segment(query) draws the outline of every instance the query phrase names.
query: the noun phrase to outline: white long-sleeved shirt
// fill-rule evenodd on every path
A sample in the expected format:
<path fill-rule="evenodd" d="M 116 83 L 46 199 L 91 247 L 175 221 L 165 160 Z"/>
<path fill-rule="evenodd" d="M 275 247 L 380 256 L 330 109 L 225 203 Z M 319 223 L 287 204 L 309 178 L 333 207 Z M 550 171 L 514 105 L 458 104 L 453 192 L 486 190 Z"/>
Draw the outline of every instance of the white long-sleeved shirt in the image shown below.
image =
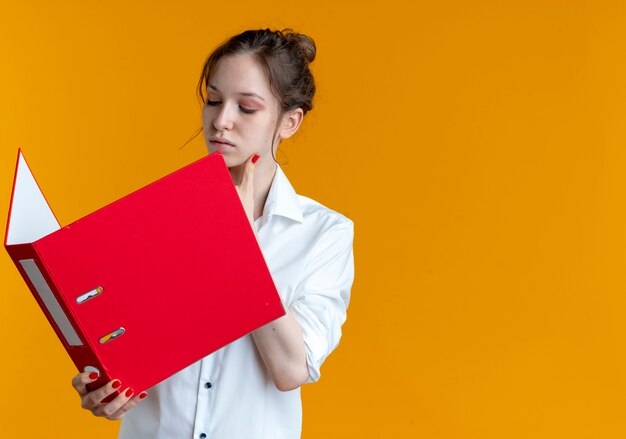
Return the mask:
<path fill-rule="evenodd" d="M 195 363 L 148 390 L 149 396 L 123 417 L 118 439 L 155 438 L 160 439 L 300 439 L 302 420 L 300 388 L 283 393 L 276 388 L 263 363 L 251 335 L 247 335 Z M 310 382 L 318 380 L 322 363 L 339 342 L 354 276 L 353 244 L 353 221 L 306 197 L 297 194 L 278 166 L 262 214 L 255 222 L 260 245 L 276 286 L 284 304 L 302 327 Z"/>

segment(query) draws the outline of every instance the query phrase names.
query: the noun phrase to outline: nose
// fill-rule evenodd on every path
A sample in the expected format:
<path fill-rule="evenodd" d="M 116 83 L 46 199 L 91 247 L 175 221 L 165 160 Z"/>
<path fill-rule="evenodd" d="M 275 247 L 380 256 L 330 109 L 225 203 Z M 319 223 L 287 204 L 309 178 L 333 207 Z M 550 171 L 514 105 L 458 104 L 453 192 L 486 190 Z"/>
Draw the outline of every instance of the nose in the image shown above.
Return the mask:
<path fill-rule="evenodd" d="M 224 103 L 218 107 L 218 111 L 215 115 L 213 119 L 213 124 L 216 130 L 220 131 L 224 130 L 228 130 L 232 129 L 233 125 L 233 119 L 232 112 L 229 107 L 229 106 Z"/>

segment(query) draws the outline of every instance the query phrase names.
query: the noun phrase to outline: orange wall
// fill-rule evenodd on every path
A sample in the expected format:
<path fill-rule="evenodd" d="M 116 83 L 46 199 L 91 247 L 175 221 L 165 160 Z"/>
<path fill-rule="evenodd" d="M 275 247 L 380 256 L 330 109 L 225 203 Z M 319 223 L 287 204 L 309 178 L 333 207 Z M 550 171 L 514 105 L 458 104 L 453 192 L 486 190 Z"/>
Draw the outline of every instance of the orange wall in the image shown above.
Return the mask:
<path fill-rule="evenodd" d="M 297 136 L 284 144 L 290 162 L 284 168 L 298 190 L 351 217 L 356 223 L 356 280 L 342 345 L 323 367 L 321 382 L 304 388 L 304 438 L 626 438 L 625 402 L 626 220 L 626 11 L 623 1 L 493 1 L 385 2 L 381 5 L 361 2 L 241 2 L 224 5 L 207 1 L 0 2 L 0 218 L 6 218 L 16 151 L 21 146 L 63 225 L 205 154 L 200 137 L 181 150 L 177 149 L 201 123 L 193 89 L 205 55 L 226 36 L 249 27 L 292 27 L 316 38 L 319 56 L 313 65 L 319 88 L 316 107 Z M 7 255 L 0 251 L 0 328 L 4 357 L 1 363 L 0 437 L 112 438 L 119 426 L 83 412 L 69 382 L 75 370 Z"/>

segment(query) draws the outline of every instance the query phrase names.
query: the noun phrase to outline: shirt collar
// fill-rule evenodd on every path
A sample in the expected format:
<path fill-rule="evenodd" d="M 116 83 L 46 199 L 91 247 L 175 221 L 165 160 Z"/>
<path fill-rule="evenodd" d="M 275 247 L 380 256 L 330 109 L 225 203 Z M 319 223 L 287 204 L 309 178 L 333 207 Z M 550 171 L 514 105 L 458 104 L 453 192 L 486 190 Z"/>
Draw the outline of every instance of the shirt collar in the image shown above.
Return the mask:
<path fill-rule="evenodd" d="M 303 219 L 302 211 L 298 199 L 297 194 L 279 165 L 277 165 L 277 169 L 264 206 L 263 216 L 266 221 L 273 215 L 282 216 L 293 220 L 302 223 Z"/>

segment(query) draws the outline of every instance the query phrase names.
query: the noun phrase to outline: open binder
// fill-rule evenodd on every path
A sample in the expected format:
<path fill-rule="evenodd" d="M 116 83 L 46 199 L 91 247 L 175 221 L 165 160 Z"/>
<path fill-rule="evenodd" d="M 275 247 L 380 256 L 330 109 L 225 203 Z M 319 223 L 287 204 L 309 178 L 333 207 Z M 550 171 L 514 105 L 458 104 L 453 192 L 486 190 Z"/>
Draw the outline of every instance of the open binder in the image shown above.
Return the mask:
<path fill-rule="evenodd" d="M 98 370 L 101 378 L 90 386 L 94 390 L 115 377 L 139 393 L 198 360 L 285 313 L 271 276 L 221 154 L 216 152 L 178 170 L 64 227 L 60 226 L 37 184 L 22 154 L 19 150 L 5 240 L 5 247 L 79 371 Z"/>

